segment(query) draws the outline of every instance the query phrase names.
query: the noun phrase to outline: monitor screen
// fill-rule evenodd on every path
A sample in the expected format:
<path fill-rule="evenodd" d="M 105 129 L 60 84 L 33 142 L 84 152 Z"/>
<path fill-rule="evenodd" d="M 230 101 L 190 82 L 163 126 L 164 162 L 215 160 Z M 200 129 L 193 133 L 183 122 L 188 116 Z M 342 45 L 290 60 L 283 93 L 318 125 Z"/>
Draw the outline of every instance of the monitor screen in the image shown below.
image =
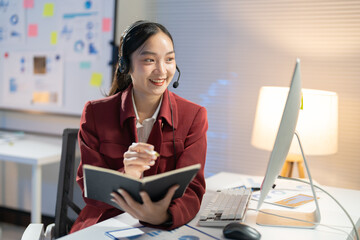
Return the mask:
<path fill-rule="evenodd" d="M 258 211 L 264 201 L 264 200 L 268 193 L 271 189 L 281 170 L 286 158 L 289 151 L 292 140 L 294 135 L 299 113 L 300 108 L 301 104 L 301 88 L 300 65 L 300 61 L 301 60 L 297 59 L 289 91 L 283 113 L 278 130 L 273 149 L 271 153 L 266 172 L 263 182 L 261 186 L 261 191 L 259 201 L 257 207 Z"/>

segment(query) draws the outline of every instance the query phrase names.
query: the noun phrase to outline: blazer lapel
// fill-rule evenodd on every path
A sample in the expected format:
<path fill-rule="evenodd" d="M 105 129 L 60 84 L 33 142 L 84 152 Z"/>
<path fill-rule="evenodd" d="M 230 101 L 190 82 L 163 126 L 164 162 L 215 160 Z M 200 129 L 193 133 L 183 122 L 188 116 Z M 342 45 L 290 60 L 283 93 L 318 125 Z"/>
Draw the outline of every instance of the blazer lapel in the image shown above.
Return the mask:
<path fill-rule="evenodd" d="M 138 142 L 138 138 L 136 128 L 136 117 L 132 101 L 132 84 L 130 84 L 128 88 L 122 92 L 121 98 L 120 117 L 120 124 L 121 128 L 126 128 L 126 122 L 128 122 L 129 129 L 130 133 L 133 137 L 133 141 Z"/>

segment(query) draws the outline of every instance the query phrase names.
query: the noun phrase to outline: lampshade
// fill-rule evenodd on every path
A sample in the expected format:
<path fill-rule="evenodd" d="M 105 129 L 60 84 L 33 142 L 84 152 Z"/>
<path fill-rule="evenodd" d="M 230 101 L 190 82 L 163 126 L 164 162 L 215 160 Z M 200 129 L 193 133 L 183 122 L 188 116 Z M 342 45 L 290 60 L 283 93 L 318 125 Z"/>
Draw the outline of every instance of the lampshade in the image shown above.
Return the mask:
<path fill-rule="evenodd" d="M 332 92 L 307 89 L 302 89 L 302 106 L 299 113 L 299 118 L 297 124 L 296 129 L 299 134 L 300 138 L 305 154 L 310 155 L 327 155 L 337 153 L 338 133 L 338 97 L 336 93 Z M 254 147 L 271 151 L 273 147 L 280 122 L 289 90 L 289 88 L 281 87 L 262 87 L 260 90 L 251 142 Z M 300 154 L 300 150 L 298 142 L 294 138 L 291 145 L 289 153 L 296 154 Z"/>

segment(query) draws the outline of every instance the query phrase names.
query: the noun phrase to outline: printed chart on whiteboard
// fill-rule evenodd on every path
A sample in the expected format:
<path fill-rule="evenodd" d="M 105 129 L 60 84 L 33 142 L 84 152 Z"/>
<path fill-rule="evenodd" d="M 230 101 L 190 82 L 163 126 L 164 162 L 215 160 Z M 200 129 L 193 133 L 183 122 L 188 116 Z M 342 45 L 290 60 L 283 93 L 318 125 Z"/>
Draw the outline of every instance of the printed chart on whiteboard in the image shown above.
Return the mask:
<path fill-rule="evenodd" d="M 4 60 L 4 71 L 5 87 L 3 88 L 4 104 L 10 106 L 14 104 L 20 104 L 23 106 L 30 106 L 38 104 L 57 105 L 62 106 L 63 66 L 63 55 L 59 53 L 39 52 L 19 53 L 21 52 L 9 52 Z"/>
<path fill-rule="evenodd" d="M 68 50 L 66 55 L 66 59 L 71 61 L 76 60 L 81 60 L 84 61 L 97 59 L 101 53 L 101 44 L 102 22 L 101 14 L 102 10 L 102 5 L 100 1 L 92 1 L 84 5 L 82 1 L 67 0 L 60 6 L 63 6 L 61 19 L 61 23 L 59 31 L 60 35 L 59 41 L 63 48 Z M 70 12 L 65 6 L 72 6 Z"/>
<path fill-rule="evenodd" d="M 114 35 L 115 0 L 24 0 L 20 1 L 0 0 L 0 109 L 11 110 L 30 111 L 74 115 L 80 115 L 84 106 L 87 101 L 104 97 L 110 88 L 112 79 L 112 58 Z"/>

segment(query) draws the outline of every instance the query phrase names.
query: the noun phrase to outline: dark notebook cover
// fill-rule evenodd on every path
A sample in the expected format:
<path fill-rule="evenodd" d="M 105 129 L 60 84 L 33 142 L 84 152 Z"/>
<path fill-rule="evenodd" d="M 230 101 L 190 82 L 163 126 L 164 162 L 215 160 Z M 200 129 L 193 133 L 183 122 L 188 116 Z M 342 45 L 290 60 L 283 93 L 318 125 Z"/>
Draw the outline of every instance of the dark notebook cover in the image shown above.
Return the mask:
<path fill-rule="evenodd" d="M 152 200 L 156 202 L 164 197 L 170 187 L 176 184 L 180 186 L 176 191 L 173 197 L 173 199 L 181 197 L 185 191 L 188 185 L 196 175 L 201 166 L 200 164 L 197 164 L 174 170 L 159 174 L 145 177 L 141 179 L 136 179 L 130 176 L 117 171 L 85 164 L 83 167 L 84 179 L 84 193 L 85 197 L 104 202 L 115 207 L 119 208 L 118 205 L 111 201 L 110 193 L 117 192 L 117 189 L 121 188 L 128 192 L 133 198 L 140 203 L 142 202 L 139 192 L 142 191 L 146 191 Z"/>

